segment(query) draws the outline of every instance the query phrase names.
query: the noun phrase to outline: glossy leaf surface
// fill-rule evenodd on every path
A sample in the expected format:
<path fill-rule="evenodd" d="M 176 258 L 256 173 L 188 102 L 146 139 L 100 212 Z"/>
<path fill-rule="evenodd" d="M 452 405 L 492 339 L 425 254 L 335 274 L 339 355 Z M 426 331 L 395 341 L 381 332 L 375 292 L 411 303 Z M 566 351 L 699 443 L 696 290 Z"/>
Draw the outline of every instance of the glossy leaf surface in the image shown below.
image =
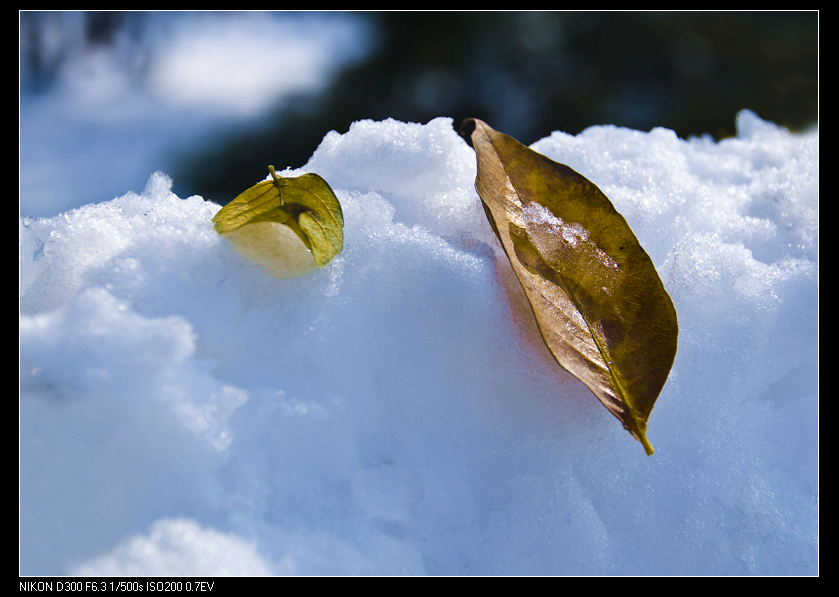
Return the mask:
<path fill-rule="evenodd" d="M 268 166 L 272 179 L 261 182 L 245 191 L 219 211 L 213 219 L 215 229 L 219 234 L 227 235 L 246 226 L 265 222 L 280 224 L 291 229 L 311 252 L 317 266 L 323 267 L 342 251 L 343 245 L 343 215 L 339 201 L 325 180 L 316 174 L 310 173 L 298 177 L 284 178 L 277 175 L 273 166 Z"/>
<path fill-rule="evenodd" d="M 675 359 L 678 331 L 676 312 L 652 262 L 625 220 L 598 187 L 575 171 L 528 148 L 509 136 L 494 130 L 478 119 L 465 120 L 461 133 L 470 140 L 477 156 L 476 188 L 482 200 L 488 218 L 505 251 L 533 309 L 542 336 L 558 363 L 588 386 L 595 395 L 651 455 L 654 451 L 646 437 L 647 421 Z"/>

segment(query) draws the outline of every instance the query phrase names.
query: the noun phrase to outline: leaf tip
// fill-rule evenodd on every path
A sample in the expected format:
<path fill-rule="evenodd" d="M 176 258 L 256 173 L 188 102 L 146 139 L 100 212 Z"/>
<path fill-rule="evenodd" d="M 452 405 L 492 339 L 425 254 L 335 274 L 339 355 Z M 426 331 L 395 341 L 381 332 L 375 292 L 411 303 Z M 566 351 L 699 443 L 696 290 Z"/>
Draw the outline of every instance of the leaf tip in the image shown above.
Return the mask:
<path fill-rule="evenodd" d="M 473 148 L 473 145 L 471 136 L 477 126 L 475 118 L 466 118 L 461 124 L 459 131 L 459 135 Z"/>
<path fill-rule="evenodd" d="M 648 440 L 645 434 L 641 433 L 639 440 L 643 445 L 647 455 L 650 456 L 654 454 L 654 449 Z"/>

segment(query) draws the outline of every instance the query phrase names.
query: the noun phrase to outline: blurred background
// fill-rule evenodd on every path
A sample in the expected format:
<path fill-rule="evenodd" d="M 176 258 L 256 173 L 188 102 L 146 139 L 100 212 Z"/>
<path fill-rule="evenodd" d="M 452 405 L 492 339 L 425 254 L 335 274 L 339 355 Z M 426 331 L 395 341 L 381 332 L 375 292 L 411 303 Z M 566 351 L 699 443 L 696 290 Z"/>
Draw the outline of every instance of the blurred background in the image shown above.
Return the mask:
<path fill-rule="evenodd" d="M 720 139 L 734 134 L 735 113 L 745 108 L 797 132 L 818 124 L 818 12 L 271 12 L 22 12 L 20 16 L 20 215 L 50 216 L 87 203 L 105 201 L 130 191 L 141 192 L 152 171 L 162 170 L 174 178 L 174 191 L 183 198 L 197 193 L 222 205 L 266 176 L 268 166 L 303 167 L 328 131 L 346 132 L 353 120 L 390 118 L 422 123 L 439 116 L 452 117 L 456 128 L 465 117 L 477 117 L 528 145 L 557 129 L 574 135 L 592 125 L 611 124 L 647 131 L 658 125 L 672 129 L 682 138 L 707 134 Z"/>

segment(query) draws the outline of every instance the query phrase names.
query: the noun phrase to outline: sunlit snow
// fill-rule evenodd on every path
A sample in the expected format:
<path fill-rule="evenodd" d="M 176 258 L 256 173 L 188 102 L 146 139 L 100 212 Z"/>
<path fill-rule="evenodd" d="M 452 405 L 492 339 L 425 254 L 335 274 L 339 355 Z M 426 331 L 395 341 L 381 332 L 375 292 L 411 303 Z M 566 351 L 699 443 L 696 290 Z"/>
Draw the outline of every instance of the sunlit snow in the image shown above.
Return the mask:
<path fill-rule="evenodd" d="M 198 197 L 177 198 L 165 173 L 151 173 L 145 191 L 91 203 L 50 218 L 20 220 L 20 564 L 25 574 L 818 574 L 818 131 L 796 135 L 742 111 L 736 139 L 680 139 L 664 128 L 641 132 L 609 126 L 591 128 L 576 136 L 555 132 L 532 147 L 584 174 L 611 198 L 652 258 L 678 311 L 680 336 L 674 367 L 649 421 L 651 458 L 593 396 L 546 355 L 515 285 L 474 190 L 475 154 L 444 117 L 422 125 L 394 121 L 357 123 L 345 134 L 329 133 L 302 172 L 315 171 L 331 184 L 342 204 L 346 224 L 344 250 L 329 266 L 295 278 L 276 279 L 214 232 L 210 220 L 219 207 Z"/>

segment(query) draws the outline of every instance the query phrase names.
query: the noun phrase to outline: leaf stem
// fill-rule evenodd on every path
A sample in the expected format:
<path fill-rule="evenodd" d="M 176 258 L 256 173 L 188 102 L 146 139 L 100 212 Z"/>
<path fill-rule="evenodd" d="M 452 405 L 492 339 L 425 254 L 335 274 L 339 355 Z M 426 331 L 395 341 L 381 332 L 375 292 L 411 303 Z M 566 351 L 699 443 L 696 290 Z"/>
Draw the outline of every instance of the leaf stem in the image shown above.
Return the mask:
<path fill-rule="evenodd" d="M 269 172 L 273 180 L 274 184 L 277 188 L 279 192 L 280 206 L 284 206 L 284 199 L 282 187 L 281 182 L 281 178 L 276 174 L 275 169 L 273 165 L 268 165 Z"/>

